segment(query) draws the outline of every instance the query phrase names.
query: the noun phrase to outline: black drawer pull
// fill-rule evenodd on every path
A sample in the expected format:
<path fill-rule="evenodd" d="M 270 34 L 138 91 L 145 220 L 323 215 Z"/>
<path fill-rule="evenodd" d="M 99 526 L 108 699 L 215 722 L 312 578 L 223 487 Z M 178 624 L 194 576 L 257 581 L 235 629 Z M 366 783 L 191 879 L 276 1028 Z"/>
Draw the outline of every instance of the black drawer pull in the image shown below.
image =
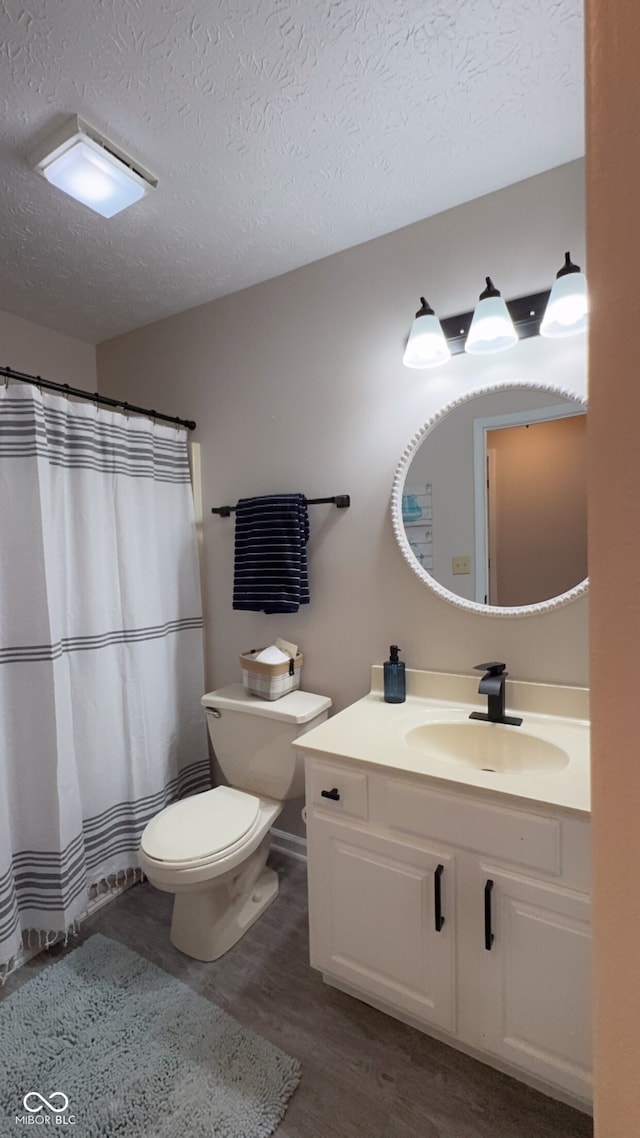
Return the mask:
<path fill-rule="evenodd" d="M 321 790 L 321 796 L 330 799 L 334 801 L 340 801 L 340 794 L 337 787 L 335 787 L 330 790 Z"/>
<path fill-rule="evenodd" d="M 442 913 L 442 904 L 441 883 L 444 870 L 444 866 L 439 864 L 434 873 L 434 892 L 435 914 L 435 928 L 436 932 L 440 932 L 445 922 L 445 919 Z"/>
<path fill-rule="evenodd" d="M 485 947 L 486 951 L 491 951 L 492 945 L 495 939 L 492 930 L 492 902 L 491 898 L 494 881 L 488 878 L 484 888 L 484 925 Z"/>

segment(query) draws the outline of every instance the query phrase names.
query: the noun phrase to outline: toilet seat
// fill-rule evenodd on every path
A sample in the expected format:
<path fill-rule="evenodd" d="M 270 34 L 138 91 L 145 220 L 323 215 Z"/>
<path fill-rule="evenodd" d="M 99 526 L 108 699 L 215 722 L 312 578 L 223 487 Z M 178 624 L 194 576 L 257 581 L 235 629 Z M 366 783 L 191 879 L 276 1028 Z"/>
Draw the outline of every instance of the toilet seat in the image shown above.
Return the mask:
<path fill-rule="evenodd" d="M 142 836 L 141 851 L 150 860 L 161 864 L 166 868 L 186 869 L 205 866 L 227 857 L 247 843 L 259 822 L 261 802 L 257 797 L 231 787 L 222 786 L 203 792 L 175 803 L 163 810 L 149 822 Z"/>

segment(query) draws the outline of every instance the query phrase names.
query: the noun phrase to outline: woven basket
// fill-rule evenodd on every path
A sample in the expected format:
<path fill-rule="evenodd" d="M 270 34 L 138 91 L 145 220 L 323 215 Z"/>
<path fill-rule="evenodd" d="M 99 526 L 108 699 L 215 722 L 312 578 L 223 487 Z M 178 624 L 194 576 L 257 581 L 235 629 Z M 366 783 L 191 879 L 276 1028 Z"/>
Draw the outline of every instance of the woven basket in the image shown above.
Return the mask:
<path fill-rule="evenodd" d="M 285 695 L 299 687 L 303 655 L 299 652 L 296 657 L 280 663 L 272 664 L 258 661 L 254 658 L 263 648 L 243 653 L 240 657 L 243 687 L 249 693 L 267 700 L 275 700 Z"/>

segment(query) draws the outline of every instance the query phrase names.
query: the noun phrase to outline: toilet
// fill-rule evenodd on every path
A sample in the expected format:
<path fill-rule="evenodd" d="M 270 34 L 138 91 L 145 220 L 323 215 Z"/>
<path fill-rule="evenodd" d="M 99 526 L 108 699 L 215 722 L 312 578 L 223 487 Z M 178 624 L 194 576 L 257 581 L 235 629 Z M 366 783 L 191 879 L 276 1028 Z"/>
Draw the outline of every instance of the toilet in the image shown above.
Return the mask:
<path fill-rule="evenodd" d="M 326 697 L 297 690 L 271 702 L 245 692 L 241 684 L 232 684 L 202 696 L 210 737 L 219 766 L 229 785 L 202 792 L 168 806 L 149 822 L 143 833 L 139 853 L 140 867 L 155 888 L 175 894 L 170 938 L 175 947 L 188 956 L 203 961 L 213 961 L 230 949 L 277 896 L 279 880 L 274 870 L 266 867 L 271 829 L 286 800 L 304 795 L 304 769 L 302 759 L 291 742 L 326 719 L 332 702 Z"/>

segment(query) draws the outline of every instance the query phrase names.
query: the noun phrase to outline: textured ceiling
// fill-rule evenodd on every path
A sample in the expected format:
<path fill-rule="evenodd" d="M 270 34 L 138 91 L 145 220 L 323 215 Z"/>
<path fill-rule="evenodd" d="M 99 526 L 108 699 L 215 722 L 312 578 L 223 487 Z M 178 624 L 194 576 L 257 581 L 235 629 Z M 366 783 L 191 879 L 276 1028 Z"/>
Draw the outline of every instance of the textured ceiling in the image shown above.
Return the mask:
<path fill-rule="evenodd" d="M 0 0 L 1 199 L 0 204 L 0 308 L 93 343 L 282 273 L 580 156 L 583 152 L 582 0 L 140 0 Z M 71 114 L 80 115 L 159 178 L 158 191 L 112 220 L 104 220 L 56 190 L 30 169 L 26 157 L 44 132 Z"/>

